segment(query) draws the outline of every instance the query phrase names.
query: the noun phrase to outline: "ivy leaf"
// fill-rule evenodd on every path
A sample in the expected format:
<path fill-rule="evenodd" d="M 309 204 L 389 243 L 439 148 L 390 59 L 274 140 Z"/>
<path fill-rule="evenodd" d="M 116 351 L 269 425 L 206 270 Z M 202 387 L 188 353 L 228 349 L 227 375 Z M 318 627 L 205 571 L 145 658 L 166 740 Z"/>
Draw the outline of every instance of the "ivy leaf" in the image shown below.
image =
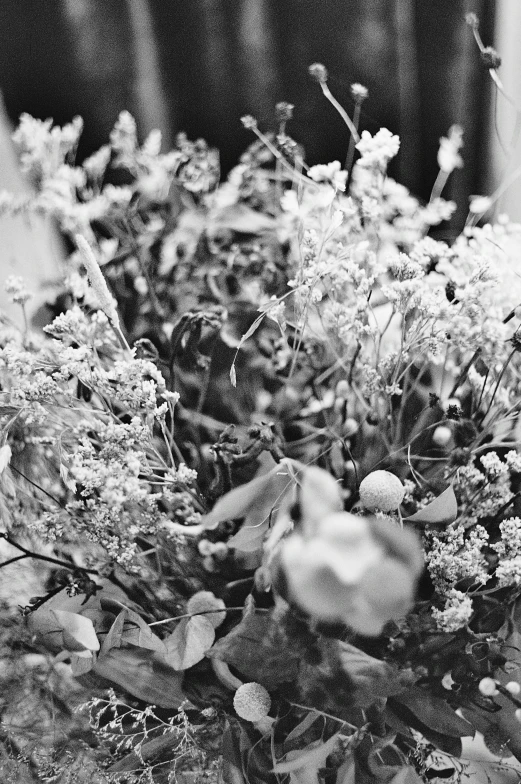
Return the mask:
<path fill-rule="evenodd" d="M 93 623 L 89 618 L 78 614 L 59 610 L 51 610 L 50 612 L 62 633 L 63 641 L 63 645 L 65 649 L 72 652 L 91 651 L 98 651 L 100 647 L 99 641 L 96 635 Z"/>
<path fill-rule="evenodd" d="M 72 674 L 74 677 L 78 677 L 92 670 L 95 662 L 94 656 L 89 651 L 87 657 L 79 654 L 71 654 L 70 661 Z"/>
<path fill-rule="evenodd" d="M 122 610 L 115 619 L 106 635 L 101 647 L 101 653 L 107 653 L 112 648 L 117 648 L 121 647 L 122 637 L 125 622 L 127 615 L 127 610 Z"/>
<path fill-rule="evenodd" d="M 268 529 L 271 515 L 280 505 L 285 496 L 294 488 L 301 465 L 297 462 L 289 459 L 284 459 L 267 473 L 225 494 L 215 505 L 212 511 L 203 518 L 203 524 L 206 529 L 214 529 L 223 521 L 244 518 L 241 536 L 232 537 L 230 544 L 246 552 L 251 552 L 261 547 L 264 536 Z"/>
<path fill-rule="evenodd" d="M 458 514 L 457 501 L 451 484 L 444 492 L 425 507 L 411 516 L 404 518 L 404 522 L 409 522 L 426 525 L 431 524 L 435 524 L 439 525 L 453 523 L 456 519 Z"/>
<path fill-rule="evenodd" d="M 413 720 L 417 719 L 421 724 L 437 733 L 455 738 L 474 736 L 475 732 L 471 724 L 461 717 L 442 699 L 431 695 L 426 691 L 417 687 L 410 687 L 407 691 L 392 699 L 390 706 L 399 717 L 407 721 L 406 716 Z M 421 732 L 422 728 L 415 723 L 410 724 Z"/>
<path fill-rule="evenodd" d="M 215 629 L 209 620 L 203 616 L 197 615 L 190 618 L 185 618 L 180 621 L 176 628 L 165 640 L 166 651 L 165 660 L 176 670 L 185 670 L 191 667 L 203 659 L 206 653 L 211 647 L 215 638 Z"/>
<path fill-rule="evenodd" d="M 125 612 L 125 627 L 121 636 L 121 641 L 125 643 L 135 645 L 135 646 L 164 653 L 165 646 L 158 636 L 154 634 L 149 626 L 139 614 L 117 601 L 113 603 L 119 605 Z"/>

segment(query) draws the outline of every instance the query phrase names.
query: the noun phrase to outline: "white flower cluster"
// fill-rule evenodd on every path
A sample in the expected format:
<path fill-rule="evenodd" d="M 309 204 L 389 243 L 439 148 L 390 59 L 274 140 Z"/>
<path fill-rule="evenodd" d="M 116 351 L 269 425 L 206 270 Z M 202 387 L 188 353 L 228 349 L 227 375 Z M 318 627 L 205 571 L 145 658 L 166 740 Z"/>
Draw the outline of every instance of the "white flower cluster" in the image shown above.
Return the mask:
<path fill-rule="evenodd" d="M 473 607 L 471 598 L 456 589 L 451 589 L 446 595 L 445 608 L 441 610 L 434 608 L 432 612 L 433 617 L 436 622 L 438 630 L 449 633 L 457 631 L 467 625 L 472 617 Z"/>

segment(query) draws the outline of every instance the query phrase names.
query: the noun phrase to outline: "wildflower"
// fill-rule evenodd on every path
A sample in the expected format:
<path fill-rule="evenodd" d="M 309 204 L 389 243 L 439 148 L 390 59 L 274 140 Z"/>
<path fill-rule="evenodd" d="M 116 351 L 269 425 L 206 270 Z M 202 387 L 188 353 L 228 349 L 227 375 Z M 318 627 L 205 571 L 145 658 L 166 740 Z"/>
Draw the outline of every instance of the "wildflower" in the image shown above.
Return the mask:
<path fill-rule="evenodd" d="M 344 191 L 346 186 L 347 172 L 345 171 L 341 171 L 341 165 L 339 161 L 334 161 L 328 164 L 321 164 L 311 167 L 308 172 L 308 176 L 316 182 L 323 182 L 331 184 L 336 190 Z"/>
<path fill-rule="evenodd" d="M 442 611 L 434 607 L 432 614 L 439 630 L 446 632 L 454 632 L 467 625 L 472 615 L 473 609 L 471 599 L 463 593 L 455 589 L 451 589 L 447 596 L 445 607 Z"/>
<path fill-rule="evenodd" d="M 361 503 L 366 509 L 373 510 L 377 509 L 386 512 L 393 511 L 399 508 L 405 494 L 405 489 L 400 480 L 393 474 L 387 471 L 382 470 L 378 470 L 367 475 L 361 483 L 359 490 Z"/>
<path fill-rule="evenodd" d="M 387 128 L 382 128 L 373 136 L 366 130 L 362 132 L 360 141 L 356 144 L 356 148 L 362 153 L 357 165 L 366 168 L 378 168 L 385 169 L 390 159 L 396 156 L 399 150 L 400 144 L 399 136 L 393 135 Z"/>
<path fill-rule="evenodd" d="M 235 710 L 239 716 L 241 718 L 251 722 L 258 722 L 265 718 L 268 714 L 271 707 L 271 698 L 265 687 L 258 683 L 254 682 L 250 682 L 240 686 L 235 693 L 233 702 Z"/>
<path fill-rule="evenodd" d="M 22 277 L 10 275 L 6 280 L 4 284 L 4 288 L 7 294 L 9 294 L 12 302 L 23 305 L 33 296 L 27 289 L 24 281 Z"/>
<path fill-rule="evenodd" d="M 459 150 L 462 146 L 463 129 L 457 125 L 452 125 L 449 130 L 447 137 L 441 137 L 437 159 L 439 167 L 445 173 L 450 174 L 456 168 L 461 168 L 463 165 L 463 160 L 459 154 Z"/>
<path fill-rule="evenodd" d="M 226 618 L 226 614 L 225 610 L 226 606 L 223 600 L 218 598 L 211 591 L 199 591 L 190 598 L 187 604 L 187 612 L 191 614 L 208 613 L 205 615 L 214 628 L 218 628 L 223 623 Z M 223 610 L 223 612 L 209 612 L 207 611 Z"/>

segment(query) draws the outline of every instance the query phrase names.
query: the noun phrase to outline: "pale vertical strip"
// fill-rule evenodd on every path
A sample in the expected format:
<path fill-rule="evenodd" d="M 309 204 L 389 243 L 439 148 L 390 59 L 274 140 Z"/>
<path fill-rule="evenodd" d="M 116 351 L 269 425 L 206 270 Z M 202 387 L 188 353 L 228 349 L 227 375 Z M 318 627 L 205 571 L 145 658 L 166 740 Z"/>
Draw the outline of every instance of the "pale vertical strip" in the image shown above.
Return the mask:
<path fill-rule="evenodd" d="M 239 13 L 239 41 L 243 73 L 242 77 L 243 83 L 244 97 L 248 96 L 252 112 L 262 121 L 270 119 L 273 113 L 273 107 L 278 99 L 277 92 L 277 65 L 273 26 L 271 22 L 267 4 L 265 0 L 242 0 Z"/>
<path fill-rule="evenodd" d="M 415 16 L 415 4 L 413 0 L 395 0 L 395 17 L 399 106 L 401 148 L 398 160 L 400 169 L 400 180 L 414 191 L 419 185 L 416 172 L 419 172 L 420 144 L 420 121 L 419 117 L 420 101 L 416 43 Z"/>
<path fill-rule="evenodd" d="M 506 91 L 517 104 L 521 106 L 521 0 L 496 0 L 496 23 L 495 46 L 502 58 L 502 64 L 498 72 Z M 493 115 L 490 119 L 490 154 L 489 158 L 490 192 L 517 169 L 521 166 L 521 134 L 512 153 L 507 156 L 502 150 L 497 138 Z M 516 120 L 516 111 L 500 94 L 497 98 L 497 123 L 504 146 L 509 146 L 511 142 Z M 521 222 L 521 176 L 507 190 L 499 201 L 497 211 L 507 213 L 513 220 Z M 496 102 L 492 100 L 492 113 Z"/>
<path fill-rule="evenodd" d="M 48 297 L 51 301 L 54 297 L 52 285 L 56 286 L 63 276 L 64 250 L 60 239 L 50 218 L 45 218 L 34 215 L 12 217 L 5 215 L 0 217 L 0 310 L 5 313 L 20 326 L 24 325 L 20 306 L 11 303 L 4 292 L 3 283 L 9 275 L 23 276 L 28 289 L 36 295 L 27 305 L 28 312 L 33 313 Z M 0 94 L 0 191 L 6 191 L 18 196 L 31 194 L 31 189 L 19 169 L 16 153 L 11 138 L 12 127 L 8 118 Z"/>
<path fill-rule="evenodd" d="M 127 0 L 127 4 L 133 37 L 133 44 L 135 63 L 134 99 L 138 114 L 137 118 L 140 134 L 146 134 L 156 128 L 161 130 L 163 141 L 163 150 L 168 150 L 171 144 L 169 119 L 161 76 L 158 49 L 154 31 L 152 14 L 148 0 Z"/>

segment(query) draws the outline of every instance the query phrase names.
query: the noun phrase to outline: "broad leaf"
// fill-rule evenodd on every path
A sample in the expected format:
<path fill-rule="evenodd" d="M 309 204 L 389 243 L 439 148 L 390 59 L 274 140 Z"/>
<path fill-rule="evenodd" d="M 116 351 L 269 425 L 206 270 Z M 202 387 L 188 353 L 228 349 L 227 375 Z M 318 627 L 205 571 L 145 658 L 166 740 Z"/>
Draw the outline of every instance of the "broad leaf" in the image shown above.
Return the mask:
<path fill-rule="evenodd" d="M 451 484 L 443 493 L 422 509 L 411 516 L 404 518 L 404 522 L 409 522 L 426 525 L 431 524 L 435 524 L 439 525 L 453 523 L 456 519 L 458 514 L 457 501 Z"/>
<path fill-rule="evenodd" d="M 121 642 L 139 647 L 164 653 L 165 649 L 164 643 L 160 639 L 151 629 L 138 613 L 118 602 L 113 602 L 122 608 L 125 612 L 125 622 L 124 629 L 121 636 Z"/>
<path fill-rule="evenodd" d="M 72 673 L 73 677 L 78 677 L 88 672 L 93 668 L 95 661 L 94 656 L 89 651 L 87 656 L 79 654 L 71 654 L 70 661 Z"/>
<path fill-rule="evenodd" d="M 240 518 L 244 518 L 243 528 L 247 529 L 239 541 L 242 549 L 247 544 L 249 535 L 252 541 L 261 542 L 264 534 L 268 527 L 271 515 L 280 505 L 285 496 L 294 486 L 301 465 L 295 461 L 285 459 L 271 469 L 268 473 L 254 479 L 248 483 L 232 490 L 221 498 L 216 504 L 211 512 L 203 518 L 203 524 L 206 529 L 215 529 L 221 522 Z"/>
<path fill-rule="evenodd" d="M 318 745 L 313 744 L 313 748 L 308 748 L 300 752 L 291 752 L 285 756 L 291 758 L 275 764 L 272 770 L 276 773 L 286 773 L 303 769 L 309 771 L 314 770 L 318 772 L 318 769 L 323 767 L 327 758 L 332 752 L 337 744 L 340 737 L 340 732 L 332 736 L 324 743 L 318 741 Z"/>
<path fill-rule="evenodd" d="M 55 627 L 62 631 L 63 643 L 65 649 L 73 652 L 90 651 L 99 651 L 100 644 L 96 635 L 92 621 L 88 618 L 75 613 L 58 610 L 50 610 L 51 616 L 55 619 L 57 626 Z"/>
<path fill-rule="evenodd" d="M 169 666 L 157 653 L 149 650 L 137 648 L 113 648 L 108 653 L 99 656 L 93 669 L 93 673 L 119 686 L 124 690 L 140 700 L 150 705 L 157 705 L 164 708 L 178 709 L 181 704 L 186 703 L 186 698 L 182 691 L 182 675 Z"/>
<path fill-rule="evenodd" d="M 291 681 L 296 677 L 301 659 L 301 651 L 292 650 L 290 641 L 283 631 L 280 623 L 273 619 L 271 613 L 259 613 L 251 610 L 229 634 L 219 640 L 208 653 L 209 657 L 220 659 L 237 669 L 240 674 L 249 680 L 259 682 L 269 690 L 283 683 Z"/>
<path fill-rule="evenodd" d="M 215 636 L 215 629 L 209 620 L 203 616 L 197 615 L 190 618 L 185 618 L 180 621 L 171 635 L 165 639 L 166 652 L 165 659 L 175 670 L 184 670 L 189 668 L 201 661 L 214 642 Z"/>
<path fill-rule="evenodd" d="M 393 711 L 397 713 L 399 717 L 405 720 L 404 714 L 418 719 L 420 723 L 440 734 L 456 738 L 474 736 L 475 732 L 471 724 L 457 714 L 443 699 L 436 697 L 417 687 L 412 687 L 390 702 Z M 421 727 L 415 726 L 421 732 Z"/>
<path fill-rule="evenodd" d="M 356 690 L 354 697 L 354 704 L 365 706 L 371 704 L 375 699 L 398 695 L 408 687 L 414 677 L 410 671 L 398 671 L 385 662 L 370 656 L 351 644 L 339 642 L 339 655 L 342 668 L 351 679 Z"/>
<path fill-rule="evenodd" d="M 118 615 L 111 626 L 104 639 L 101 648 L 101 653 L 107 653 L 112 648 L 121 647 L 122 637 L 125 622 L 127 615 L 127 610 L 122 610 Z"/>

